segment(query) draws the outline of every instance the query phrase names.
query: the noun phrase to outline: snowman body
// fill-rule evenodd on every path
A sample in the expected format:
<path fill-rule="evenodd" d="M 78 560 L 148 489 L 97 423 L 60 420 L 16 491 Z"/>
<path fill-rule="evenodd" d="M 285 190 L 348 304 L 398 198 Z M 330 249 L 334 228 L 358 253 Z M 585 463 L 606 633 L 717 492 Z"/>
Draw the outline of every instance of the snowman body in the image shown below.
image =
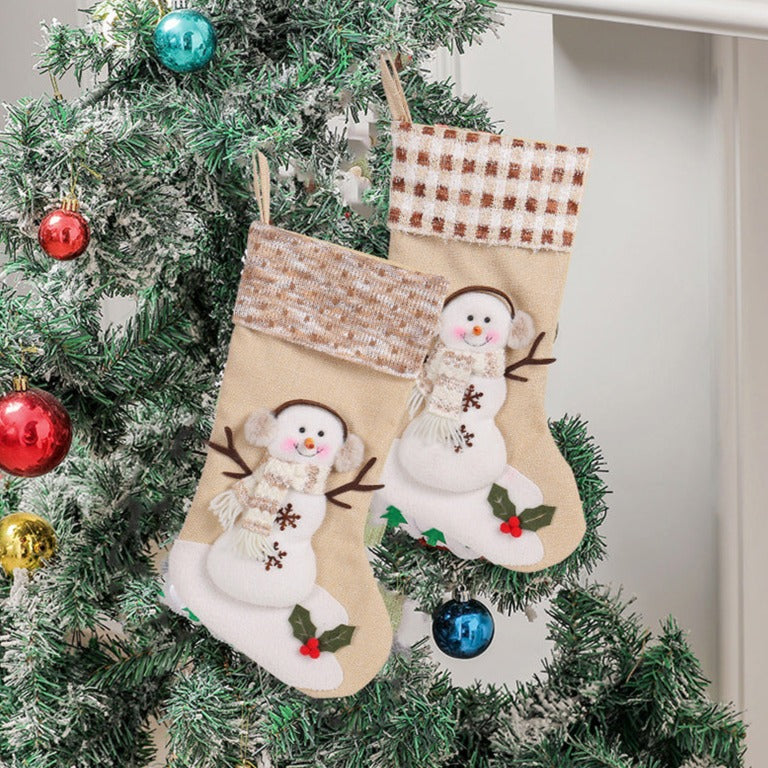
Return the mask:
<path fill-rule="evenodd" d="M 391 505 L 403 515 L 406 532 L 415 538 L 431 537 L 463 559 L 482 557 L 506 567 L 525 568 L 540 562 L 544 555 L 543 541 L 534 530 L 523 530 L 514 536 L 503 531 L 488 499 L 494 485 L 503 487 L 519 513 L 543 504 L 542 491 L 529 479 L 507 464 L 507 444 L 495 421 L 507 398 L 506 361 L 504 355 L 505 348 L 519 349 L 531 342 L 534 324 L 529 316 L 516 310 L 494 289 L 478 287 L 463 290 L 448 299 L 441 318 L 437 354 L 458 353 L 444 365 L 439 358 L 427 363 L 419 388 L 424 396 L 423 408 L 392 446 L 381 479 L 386 487 L 374 496 L 372 511 L 375 520 L 385 517 Z M 461 440 L 439 436 L 438 432 L 424 427 L 430 415 L 453 415 Z M 456 374 L 453 360 L 465 361 L 467 353 L 472 354 L 469 375 Z M 430 396 L 438 402 L 433 409 Z"/>
<path fill-rule="evenodd" d="M 236 527 L 225 531 L 212 545 L 206 561 L 207 572 L 213 583 L 223 592 L 232 597 L 245 602 L 266 607 L 284 607 L 297 605 L 311 590 L 316 580 L 316 558 L 312 545 L 312 537 L 324 520 L 327 506 L 325 496 L 290 491 L 274 522 L 269 538 L 270 552 L 264 560 L 257 560 L 242 553 L 237 545 Z"/>
<path fill-rule="evenodd" d="M 511 308 L 497 295 L 480 291 L 469 291 L 459 295 L 444 307 L 438 331 L 439 343 L 446 352 L 473 356 L 476 361 L 463 388 L 456 391 L 454 384 L 449 389 L 462 438 L 461 442 L 424 435 L 421 422 L 426 417 L 423 411 L 410 423 L 403 434 L 397 450 L 400 464 L 414 480 L 432 488 L 458 493 L 462 493 L 483 488 L 500 476 L 506 466 L 507 456 L 505 441 L 494 420 L 507 397 L 507 384 L 504 374 L 504 353 L 513 331 Z M 427 396 L 425 412 L 429 411 L 429 397 L 444 379 L 444 371 L 431 369 L 428 364 L 426 369 L 428 380 L 424 386 L 433 390 Z M 484 361 L 490 354 L 496 361 L 496 373 L 491 376 Z"/>
<path fill-rule="evenodd" d="M 363 444 L 355 435 L 347 435 L 345 425 L 338 415 L 323 406 L 305 401 L 289 401 L 275 413 L 263 409 L 253 415 L 245 426 L 245 439 L 252 444 L 267 447 L 267 455 L 261 465 L 241 482 L 246 493 L 242 498 L 234 488 L 229 488 L 211 501 L 211 509 L 218 515 L 224 531 L 211 546 L 206 559 L 207 576 L 220 591 L 239 601 L 263 607 L 291 607 L 301 602 L 312 590 L 317 576 L 316 556 L 312 546 L 312 538 L 324 521 L 327 509 L 325 480 L 304 487 L 301 479 L 291 480 L 275 476 L 267 468 L 267 459 L 277 459 L 284 472 L 293 467 L 306 472 L 327 475 L 332 466 L 343 472 L 362 462 Z M 266 532 L 259 528 L 259 545 L 256 556 L 243 546 L 241 535 L 255 509 Z M 275 499 L 280 509 L 265 516 L 260 511 L 266 500 Z"/>
<path fill-rule="evenodd" d="M 463 444 L 458 446 L 449 441 L 426 441 L 418 434 L 417 421 L 411 422 L 405 430 L 397 448 L 398 459 L 404 470 L 416 481 L 432 488 L 458 493 L 476 490 L 489 485 L 502 474 L 507 463 L 507 453 L 505 441 L 495 422 L 496 416 L 506 400 L 507 382 L 503 376 L 494 378 L 471 376 L 464 395 L 460 419 Z"/>

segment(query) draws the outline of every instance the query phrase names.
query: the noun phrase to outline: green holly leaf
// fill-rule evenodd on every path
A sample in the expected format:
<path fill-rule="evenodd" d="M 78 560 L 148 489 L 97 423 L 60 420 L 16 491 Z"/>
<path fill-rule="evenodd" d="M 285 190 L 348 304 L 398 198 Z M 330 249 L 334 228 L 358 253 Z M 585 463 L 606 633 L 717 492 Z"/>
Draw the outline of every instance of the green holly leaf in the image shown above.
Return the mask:
<path fill-rule="evenodd" d="M 509 497 L 507 489 L 497 484 L 493 484 L 489 493 L 487 499 L 490 504 L 494 516 L 506 522 L 509 518 L 517 515 L 516 507 Z"/>
<path fill-rule="evenodd" d="M 293 630 L 293 636 L 303 644 L 316 635 L 316 628 L 311 620 L 309 611 L 300 605 L 296 605 L 289 616 L 289 622 Z"/>
<path fill-rule="evenodd" d="M 434 547 L 441 543 L 445 544 L 446 540 L 443 532 L 435 528 L 431 528 L 421 533 L 428 545 Z"/>
<path fill-rule="evenodd" d="M 188 616 L 189 619 L 194 622 L 200 622 L 199 618 L 188 608 L 184 607 L 183 610 Z"/>
<path fill-rule="evenodd" d="M 385 513 L 380 516 L 382 519 L 386 520 L 388 527 L 395 528 L 403 523 L 407 522 L 401 511 L 394 506 L 390 505 L 387 508 Z"/>
<path fill-rule="evenodd" d="M 551 524 L 556 508 L 551 506 L 542 505 L 535 508 L 524 510 L 519 516 L 521 528 L 527 530 L 536 531 Z"/>
<path fill-rule="evenodd" d="M 326 631 L 321 634 L 318 639 L 319 643 L 319 650 L 322 652 L 334 652 L 351 644 L 351 639 L 356 627 L 348 625 L 341 624 L 336 627 Z"/>

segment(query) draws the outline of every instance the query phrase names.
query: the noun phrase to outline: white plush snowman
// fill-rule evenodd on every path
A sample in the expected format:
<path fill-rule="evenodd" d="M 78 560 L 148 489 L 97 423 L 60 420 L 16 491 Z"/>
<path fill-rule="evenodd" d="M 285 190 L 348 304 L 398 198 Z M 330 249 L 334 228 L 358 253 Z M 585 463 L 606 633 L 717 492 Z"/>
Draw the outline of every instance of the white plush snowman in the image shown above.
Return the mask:
<path fill-rule="evenodd" d="M 507 392 L 505 348 L 519 349 L 531 343 L 534 333 L 533 321 L 527 313 L 515 309 L 505 293 L 489 287 L 473 286 L 452 294 L 446 302 L 441 318 L 437 343 L 424 368 L 412 400 L 414 410 L 423 404 L 425 408 L 407 427 L 399 443 L 398 454 L 402 466 L 416 481 L 431 487 L 452 492 L 466 492 L 487 486 L 502 474 L 507 462 L 506 442 L 495 424 L 495 417 L 505 401 Z"/>
<path fill-rule="evenodd" d="M 521 349 L 532 343 L 535 331 L 531 316 L 515 308 L 507 295 L 491 286 L 470 286 L 447 297 L 434 349 L 427 360 L 411 400 L 411 416 L 418 413 L 392 447 L 381 478 L 386 487 L 374 495 L 371 512 L 375 520 L 386 518 L 393 506 L 403 517 L 402 527 L 412 536 L 443 545 L 465 560 L 483 557 L 497 564 L 513 567 L 534 565 L 544 557 L 543 543 L 535 531 L 506 526 L 506 533 L 488 500 L 494 485 L 503 489 L 519 514 L 543 506 L 542 492 L 534 483 L 507 464 L 506 443 L 494 420 L 507 398 L 506 348 Z"/>
<path fill-rule="evenodd" d="M 360 438 L 348 432 L 346 423 L 336 412 L 319 403 L 300 400 L 286 402 L 274 410 L 260 409 L 250 416 L 245 426 L 245 439 L 250 445 L 267 447 L 267 455 L 254 472 L 212 500 L 210 507 L 220 521 L 225 532 L 211 546 L 205 563 L 209 577 L 222 592 L 241 601 L 266 607 L 293 607 L 311 592 L 316 580 L 316 560 L 311 540 L 325 518 L 327 482 L 331 471 L 348 472 L 362 464 L 364 447 Z"/>

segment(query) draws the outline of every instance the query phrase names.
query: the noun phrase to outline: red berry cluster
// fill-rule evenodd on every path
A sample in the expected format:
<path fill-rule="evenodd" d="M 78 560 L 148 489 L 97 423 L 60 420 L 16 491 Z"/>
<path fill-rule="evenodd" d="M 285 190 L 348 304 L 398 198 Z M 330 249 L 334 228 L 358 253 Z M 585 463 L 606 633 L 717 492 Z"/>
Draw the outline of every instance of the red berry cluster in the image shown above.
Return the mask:
<path fill-rule="evenodd" d="M 522 536 L 522 530 L 520 520 L 518 516 L 512 516 L 507 521 L 500 524 L 500 531 L 511 535 L 516 538 Z"/>
<path fill-rule="evenodd" d="M 317 638 L 313 637 L 308 639 L 306 643 L 300 647 L 300 652 L 302 655 L 309 656 L 313 659 L 318 658 L 320 654 L 319 641 Z"/>

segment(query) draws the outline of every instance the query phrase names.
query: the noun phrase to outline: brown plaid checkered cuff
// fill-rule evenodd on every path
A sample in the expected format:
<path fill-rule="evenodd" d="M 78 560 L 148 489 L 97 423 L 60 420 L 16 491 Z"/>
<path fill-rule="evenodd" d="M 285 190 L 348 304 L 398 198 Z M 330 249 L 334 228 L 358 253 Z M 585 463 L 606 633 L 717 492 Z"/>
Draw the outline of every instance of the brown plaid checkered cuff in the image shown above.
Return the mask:
<path fill-rule="evenodd" d="M 448 286 L 447 280 L 441 276 L 424 274 L 336 245 L 254 221 L 249 230 L 248 246 L 233 318 L 235 323 L 332 356 L 404 378 L 415 378 L 433 341 Z"/>
<path fill-rule="evenodd" d="M 529 249 L 567 252 L 571 249 L 590 153 L 586 147 L 569 147 L 441 126 L 400 123 L 392 126 L 393 154 L 389 219 L 390 228 L 406 232 L 497 245 L 510 245 Z"/>

